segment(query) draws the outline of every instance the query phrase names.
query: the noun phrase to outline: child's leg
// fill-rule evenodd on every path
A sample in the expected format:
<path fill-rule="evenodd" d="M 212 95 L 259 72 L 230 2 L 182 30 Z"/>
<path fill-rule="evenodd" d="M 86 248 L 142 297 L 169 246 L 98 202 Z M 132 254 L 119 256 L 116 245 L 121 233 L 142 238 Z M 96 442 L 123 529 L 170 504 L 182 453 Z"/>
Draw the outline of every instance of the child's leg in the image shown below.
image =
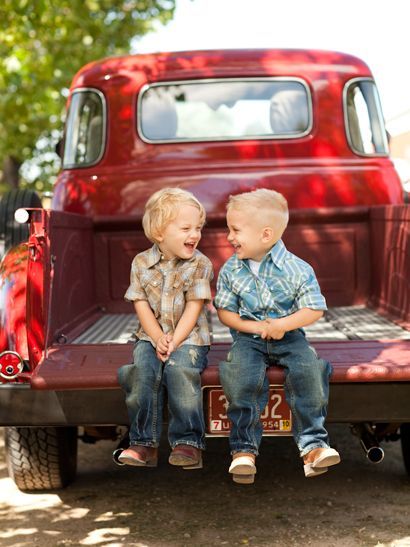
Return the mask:
<path fill-rule="evenodd" d="M 266 375 L 267 360 L 266 355 L 266 341 L 254 338 L 250 335 L 238 334 L 233 343 L 226 360 L 221 362 L 219 366 L 221 383 L 229 404 L 227 414 L 232 423 L 230 435 L 231 454 L 244 453 L 257 455 L 262 436 L 262 425 L 260 421 L 260 416 L 267 404 L 269 384 Z"/>
<path fill-rule="evenodd" d="M 168 432 L 169 443 L 173 449 L 178 445 L 187 445 L 200 449 L 205 449 L 205 427 L 203 411 L 203 404 L 201 386 L 201 374 L 207 363 L 208 346 L 199 346 L 186 344 L 181 346 L 174 351 L 166 362 L 163 375 L 163 380 L 168 392 L 169 421 Z"/>
<path fill-rule="evenodd" d="M 331 373 L 331 367 L 328 362 L 318 357 L 315 350 L 309 344 L 301 331 L 297 330 L 287 333 L 283 339 L 270 341 L 268 345 L 269 357 L 285 368 L 285 389 L 287 401 L 292 410 L 293 428 L 293 435 L 302 457 L 312 450 L 318 448 L 325 448 L 329 446 L 328 434 L 325 428 L 329 391 L 329 377 Z"/>
<path fill-rule="evenodd" d="M 155 350 L 149 341 L 139 341 L 135 346 L 133 356 L 134 363 L 120 368 L 118 372 L 119 383 L 126 393 L 126 401 L 130 422 L 130 444 L 151 447 L 157 447 L 160 441 L 162 424 L 163 393 L 162 382 L 162 363 L 156 356 Z"/>

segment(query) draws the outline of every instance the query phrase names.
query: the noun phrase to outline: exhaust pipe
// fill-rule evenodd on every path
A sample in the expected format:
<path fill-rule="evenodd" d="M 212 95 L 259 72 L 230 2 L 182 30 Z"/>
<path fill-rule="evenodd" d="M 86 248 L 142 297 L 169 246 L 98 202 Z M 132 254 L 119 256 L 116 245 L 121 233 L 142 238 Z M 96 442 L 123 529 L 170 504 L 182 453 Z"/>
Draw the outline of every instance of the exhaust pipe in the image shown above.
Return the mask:
<path fill-rule="evenodd" d="M 382 462 L 384 458 L 384 450 L 380 446 L 377 438 L 372 427 L 369 423 L 364 423 L 360 424 L 356 424 L 351 427 L 353 434 L 359 437 L 361 445 L 369 461 L 373 463 L 377 464 Z"/>
<path fill-rule="evenodd" d="M 124 466 L 125 464 L 118 459 L 121 454 L 125 449 L 129 447 L 130 441 L 129 437 L 129 433 L 127 432 L 121 439 L 116 449 L 113 451 L 112 456 L 114 463 L 120 466 Z"/>
<path fill-rule="evenodd" d="M 112 456 L 114 463 L 120 466 L 124 466 L 125 464 L 118 459 L 121 454 L 124 450 L 124 448 L 117 448 L 117 449 L 113 451 Z"/>

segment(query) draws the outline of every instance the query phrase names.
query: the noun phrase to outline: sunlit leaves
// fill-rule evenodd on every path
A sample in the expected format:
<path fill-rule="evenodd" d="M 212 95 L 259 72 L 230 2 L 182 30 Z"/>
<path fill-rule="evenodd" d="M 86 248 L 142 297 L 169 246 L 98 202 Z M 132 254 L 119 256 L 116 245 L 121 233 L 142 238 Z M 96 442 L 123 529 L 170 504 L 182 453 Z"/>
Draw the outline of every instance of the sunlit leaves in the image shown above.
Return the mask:
<path fill-rule="evenodd" d="M 176 0 L 60 0 L 54 3 L 47 0 L 2 0 L 0 8 L 0 166 L 6 156 L 12 155 L 22 160 L 30 160 L 46 152 L 35 145 L 38 141 L 52 135 L 49 141 L 49 151 L 53 149 L 58 133 L 61 129 L 67 90 L 74 75 L 80 67 L 89 62 L 106 56 L 128 53 L 131 38 L 148 32 L 156 20 L 165 23 L 172 18 Z M 47 158 L 47 169 L 42 169 L 36 177 L 46 184 L 52 175 L 55 163 L 55 155 L 53 159 Z"/>

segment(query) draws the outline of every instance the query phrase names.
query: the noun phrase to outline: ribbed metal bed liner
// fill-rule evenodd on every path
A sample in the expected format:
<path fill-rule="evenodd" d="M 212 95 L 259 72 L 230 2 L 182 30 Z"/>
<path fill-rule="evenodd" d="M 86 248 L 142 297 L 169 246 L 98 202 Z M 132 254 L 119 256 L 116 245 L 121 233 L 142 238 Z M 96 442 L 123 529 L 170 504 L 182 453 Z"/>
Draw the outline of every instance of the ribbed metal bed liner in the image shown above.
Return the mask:
<path fill-rule="evenodd" d="M 305 329 L 307 337 L 311 341 L 354 340 L 397 339 L 410 340 L 410 332 L 377 314 L 364 306 L 330 308 L 323 317 L 313 325 Z M 135 340 L 135 332 L 137 325 L 135 314 L 107 314 L 100 319 L 72 342 L 76 344 L 125 344 Z M 211 313 L 211 322 L 214 342 L 229 342 L 231 338 L 229 330 L 219 322 L 216 313 Z"/>

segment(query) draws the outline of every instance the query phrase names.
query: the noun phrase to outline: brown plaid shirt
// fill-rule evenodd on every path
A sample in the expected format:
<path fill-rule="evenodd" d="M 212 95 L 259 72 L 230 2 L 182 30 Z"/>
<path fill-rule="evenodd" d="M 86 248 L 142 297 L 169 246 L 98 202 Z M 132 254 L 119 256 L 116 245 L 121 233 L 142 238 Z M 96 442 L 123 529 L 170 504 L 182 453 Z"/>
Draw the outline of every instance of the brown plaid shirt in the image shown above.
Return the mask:
<path fill-rule="evenodd" d="M 161 260 L 161 252 L 156 244 L 153 247 L 135 256 L 131 265 L 130 285 L 125 294 L 124 298 L 129 301 L 147 300 L 164 333 L 173 333 L 183 313 L 187 301 L 202 299 L 207 302 L 211 300 L 210 282 L 213 276 L 212 264 L 209 259 L 197 250 L 190 260 L 175 259 L 168 261 Z M 194 328 L 191 333 L 182 343 L 202 346 L 210 344 L 210 335 L 205 310 L 203 309 Z M 149 341 L 155 344 L 143 330 L 139 324 L 136 335 L 140 339 Z"/>

